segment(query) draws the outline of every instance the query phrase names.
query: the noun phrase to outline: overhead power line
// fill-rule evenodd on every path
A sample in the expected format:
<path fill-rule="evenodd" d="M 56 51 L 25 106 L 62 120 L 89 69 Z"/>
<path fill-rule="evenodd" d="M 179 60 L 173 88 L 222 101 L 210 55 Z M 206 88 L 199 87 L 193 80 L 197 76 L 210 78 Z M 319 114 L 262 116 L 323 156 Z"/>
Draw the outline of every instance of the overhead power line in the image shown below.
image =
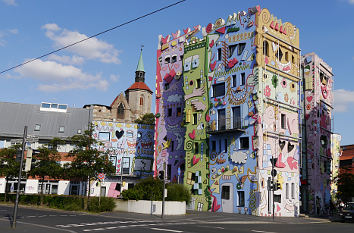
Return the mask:
<path fill-rule="evenodd" d="M 58 49 L 42 55 L 14 66 L 4 70 L 0 72 L 0 75 L 4 73 L 22 66 L 50 55 L 73 46 L 80 43 L 108 32 L 136 21 L 164 10 L 168 8 L 172 7 L 186 1 L 187 0 L 181 0 L 179 1 L 161 8 L 141 16 L 135 18 L 113 27 L 98 33 L 90 36 L 86 38 L 65 46 Z"/>

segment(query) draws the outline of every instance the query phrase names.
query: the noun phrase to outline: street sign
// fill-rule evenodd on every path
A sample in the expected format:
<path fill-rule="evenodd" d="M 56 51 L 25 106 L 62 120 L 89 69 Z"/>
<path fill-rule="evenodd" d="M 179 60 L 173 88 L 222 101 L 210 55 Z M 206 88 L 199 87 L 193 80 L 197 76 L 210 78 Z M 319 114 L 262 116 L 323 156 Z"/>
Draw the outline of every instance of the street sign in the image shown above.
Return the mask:
<path fill-rule="evenodd" d="M 98 175 L 98 179 L 103 180 L 104 180 L 105 176 L 105 174 L 103 173 L 99 173 Z"/>
<path fill-rule="evenodd" d="M 177 171 L 178 175 L 179 177 L 181 174 L 181 170 L 179 166 Z"/>

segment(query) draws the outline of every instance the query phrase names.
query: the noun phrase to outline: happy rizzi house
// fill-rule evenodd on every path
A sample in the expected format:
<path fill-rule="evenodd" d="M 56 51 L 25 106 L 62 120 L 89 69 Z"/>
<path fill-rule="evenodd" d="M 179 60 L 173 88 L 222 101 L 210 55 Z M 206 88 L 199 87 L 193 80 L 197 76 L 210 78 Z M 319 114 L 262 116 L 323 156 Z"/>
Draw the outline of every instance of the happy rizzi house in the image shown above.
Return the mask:
<path fill-rule="evenodd" d="M 157 121 L 155 135 L 155 176 L 162 169 L 165 161 L 168 179 L 172 182 L 183 182 L 192 192 L 192 201 L 189 208 L 201 211 L 228 212 L 268 216 L 272 215 L 274 202 L 274 215 L 279 216 L 299 216 L 299 164 L 300 148 L 299 122 L 300 100 L 300 64 L 299 30 L 289 22 L 284 23 L 271 14 L 268 10 L 255 7 L 247 10 L 234 13 L 225 19 L 220 18 L 204 27 L 198 26 L 164 36 L 160 36 L 157 55 L 156 105 Z M 267 188 L 270 179 L 279 184 L 279 189 L 273 193 Z M 276 159 L 273 169 L 271 161 L 272 157 Z M 182 174 L 178 174 L 180 168 Z"/>

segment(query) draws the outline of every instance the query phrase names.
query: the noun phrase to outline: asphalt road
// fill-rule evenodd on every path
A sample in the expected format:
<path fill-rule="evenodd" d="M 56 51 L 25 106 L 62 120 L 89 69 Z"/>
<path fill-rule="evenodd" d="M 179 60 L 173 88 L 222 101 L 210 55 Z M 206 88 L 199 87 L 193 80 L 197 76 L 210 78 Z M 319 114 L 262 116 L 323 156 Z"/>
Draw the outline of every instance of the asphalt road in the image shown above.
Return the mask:
<path fill-rule="evenodd" d="M 126 213 L 107 213 L 98 215 L 85 213 L 64 211 L 20 206 L 16 229 L 11 229 L 10 225 L 12 217 L 13 206 L 7 205 L 0 205 L 0 233 L 25 232 L 32 233 L 63 233 L 68 232 L 72 233 L 87 232 L 103 232 L 107 233 L 114 232 L 155 233 L 164 232 L 187 233 L 212 232 L 269 233 L 287 233 L 298 232 L 305 233 L 309 232 L 330 233 L 354 233 L 354 223 L 333 223 L 325 219 L 305 218 L 276 218 L 274 222 L 269 218 L 245 215 L 218 213 L 190 213 L 184 216 L 170 217 L 162 219 L 158 216 Z"/>

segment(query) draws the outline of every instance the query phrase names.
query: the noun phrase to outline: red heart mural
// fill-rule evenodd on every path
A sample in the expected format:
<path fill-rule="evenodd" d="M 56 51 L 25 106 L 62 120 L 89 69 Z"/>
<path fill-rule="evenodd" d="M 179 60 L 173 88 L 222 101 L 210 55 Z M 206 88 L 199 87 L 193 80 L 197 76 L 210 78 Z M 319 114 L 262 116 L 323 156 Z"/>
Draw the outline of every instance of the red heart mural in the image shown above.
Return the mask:
<path fill-rule="evenodd" d="M 297 161 L 292 157 L 288 157 L 287 160 L 287 162 L 291 170 L 296 169 L 297 169 L 298 165 Z"/>
<path fill-rule="evenodd" d="M 216 64 L 216 61 L 210 64 L 211 73 L 215 68 Z"/>
<path fill-rule="evenodd" d="M 235 58 L 234 58 L 228 61 L 228 67 L 231 68 L 235 66 L 238 62 L 239 61 Z"/>
<path fill-rule="evenodd" d="M 196 133 L 195 129 L 192 131 L 193 132 L 188 134 L 191 139 L 194 140 L 195 138 L 195 131 Z"/>
<path fill-rule="evenodd" d="M 286 166 L 286 164 L 282 162 L 282 153 L 280 153 L 278 157 L 277 162 L 275 165 L 276 167 L 281 168 L 285 168 Z"/>
<path fill-rule="evenodd" d="M 308 102 L 311 102 L 313 98 L 313 96 L 307 96 L 306 98 Z"/>
<path fill-rule="evenodd" d="M 215 43 L 214 44 L 214 40 L 213 40 L 209 43 L 209 47 L 212 48 L 213 47 Z"/>
<path fill-rule="evenodd" d="M 192 159 L 193 166 L 199 162 L 200 158 L 196 158 L 196 155 L 194 155 Z"/>

